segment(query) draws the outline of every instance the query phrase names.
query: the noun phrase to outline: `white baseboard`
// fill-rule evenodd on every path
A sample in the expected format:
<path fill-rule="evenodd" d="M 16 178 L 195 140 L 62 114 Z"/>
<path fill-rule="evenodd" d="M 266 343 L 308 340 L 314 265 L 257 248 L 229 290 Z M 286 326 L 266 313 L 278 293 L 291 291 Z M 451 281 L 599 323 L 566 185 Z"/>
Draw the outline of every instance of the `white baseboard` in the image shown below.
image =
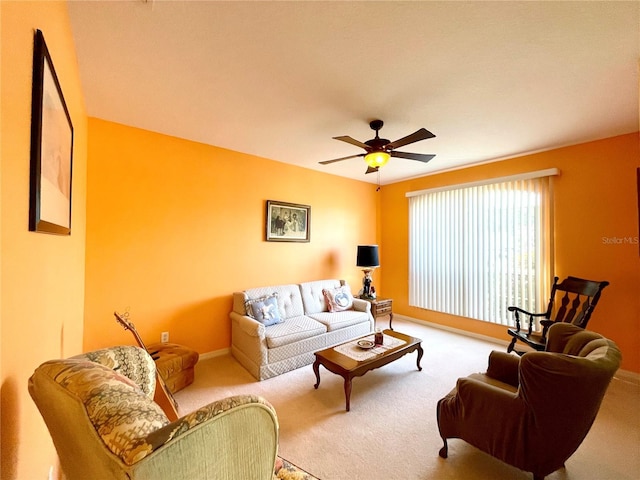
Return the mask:
<path fill-rule="evenodd" d="M 397 314 L 394 313 L 394 319 L 398 318 L 406 321 L 426 325 L 430 327 L 447 331 L 458 334 L 483 340 L 492 343 L 504 346 L 509 346 L 509 340 L 502 340 L 492 337 L 471 332 L 456 328 L 434 323 L 428 321 Z M 615 374 L 614 379 L 638 385 L 640 385 L 640 373 L 619 369 Z"/>
<path fill-rule="evenodd" d="M 199 358 L 201 360 L 205 360 L 225 355 L 230 353 L 230 348 L 224 348 L 226 349 L 222 349 L 205 353 L 200 355 Z"/>
<path fill-rule="evenodd" d="M 507 340 L 502 340 L 492 337 L 447 326 L 423 320 L 394 313 L 394 319 L 401 319 L 409 322 L 421 324 L 434 328 L 447 331 L 458 334 L 479 339 L 500 345 L 508 346 L 510 342 Z"/>

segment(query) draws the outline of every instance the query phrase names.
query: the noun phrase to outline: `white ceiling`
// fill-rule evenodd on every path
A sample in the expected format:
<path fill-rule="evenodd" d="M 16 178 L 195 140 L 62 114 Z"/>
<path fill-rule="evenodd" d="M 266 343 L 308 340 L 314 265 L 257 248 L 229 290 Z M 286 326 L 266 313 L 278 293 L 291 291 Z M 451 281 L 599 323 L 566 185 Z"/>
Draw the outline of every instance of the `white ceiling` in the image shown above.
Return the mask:
<path fill-rule="evenodd" d="M 360 157 L 324 166 L 317 162 L 362 152 L 359 148 L 331 138 L 345 134 L 363 142 L 374 137 L 368 121 L 378 118 L 386 121 L 380 135 L 392 141 L 425 127 L 437 137 L 404 147 L 400 151 L 437 154 L 429 164 L 394 157 L 380 172 L 380 183 L 385 184 L 444 170 L 638 131 L 638 62 L 640 58 L 640 2 L 520 2 L 226 1 L 71 1 L 69 7 L 87 110 L 90 116 L 355 179 L 376 183 L 376 174 L 365 175 L 366 166 Z"/>

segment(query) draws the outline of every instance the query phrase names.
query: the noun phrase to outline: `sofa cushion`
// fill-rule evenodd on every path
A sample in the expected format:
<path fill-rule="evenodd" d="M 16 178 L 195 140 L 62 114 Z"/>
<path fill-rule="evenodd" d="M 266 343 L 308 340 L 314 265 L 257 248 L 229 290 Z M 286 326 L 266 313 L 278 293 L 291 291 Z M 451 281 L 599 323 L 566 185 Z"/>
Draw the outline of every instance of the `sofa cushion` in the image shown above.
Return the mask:
<path fill-rule="evenodd" d="M 248 300 L 245 305 L 246 310 L 248 315 L 266 326 L 268 326 L 282 322 L 278 306 L 278 296 L 276 292 L 275 294 Z"/>
<path fill-rule="evenodd" d="M 326 333 L 328 327 L 306 316 L 303 315 L 289 318 L 282 322 L 271 326 L 265 330 L 265 337 L 268 348 L 275 348 L 305 339 Z"/>
<path fill-rule="evenodd" d="M 242 315 L 247 315 L 245 304 L 249 300 L 259 298 L 274 294 L 277 294 L 278 300 L 278 306 L 280 315 L 283 320 L 305 314 L 299 286 L 295 284 L 282 285 L 249 289 L 241 292 L 241 295 L 234 295 L 234 311 Z M 238 305 L 236 297 L 243 296 L 242 305 Z"/>
<path fill-rule="evenodd" d="M 340 287 L 332 289 L 322 289 L 329 312 L 338 312 L 350 309 L 353 307 L 353 298 L 349 285 L 345 285 Z"/>
<path fill-rule="evenodd" d="M 304 306 L 304 313 L 308 315 L 310 314 L 329 311 L 328 309 L 323 291 L 325 289 L 332 289 L 339 288 L 341 284 L 340 280 L 333 279 L 331 280 L 324 280 L 302 283 L 299 286 Z"/>
<path fill-rule="evenodd" d="M 333 331 L 337 330 L 361 323 L 370 321 L 368 313 L 354 310 L 344 310 L 346 311 L 334 312 L 322 312 L 308 315 L 313 319 L 322 324 L 326 327 L 327 331 Z"/>

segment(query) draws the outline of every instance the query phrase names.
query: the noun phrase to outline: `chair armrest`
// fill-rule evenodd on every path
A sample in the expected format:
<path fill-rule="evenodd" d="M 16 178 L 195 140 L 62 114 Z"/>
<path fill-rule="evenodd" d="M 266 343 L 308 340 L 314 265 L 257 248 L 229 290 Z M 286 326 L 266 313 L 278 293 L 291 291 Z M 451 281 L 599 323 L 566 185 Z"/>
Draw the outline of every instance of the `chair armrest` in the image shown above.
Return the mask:
<path fill-rule="evenodd" d="M 261 323 L 254 319 L 250 317 L 245 315 L 241 315 L 235 312 L 231 312 L 230 315 L 231 320 L 239 326 L 242 331 L 248 335 L 253 337 L 257 337 L 261 339 L 265 339 L 265 326 Z"/>
<path fill-rule="evenodd" d="M 455 391 L 439 401 L 437 407 L 438 428 L 442 438 L 461 438 L 486 452 L 491 452 L 494 445 L 513 445 L 517 443 L 523 431 L 521 423 L 521 419 L 526 409 L 526 405 L 518 393 L 505 388 L 487 383 L 470 377 L 458 378 Z"/>
<path fill-rule="evenodd" d="M 458 411 L 463 411 L 465 419 L 476 419 L 478 423 L 478 428 L 482 429 L 489 425 L 503 423 L 505 416 L 517 415 L 525 409 L 524 404 L 519 398 L 518 394 L 503 388 L 480 381 L 470 377 L 464 377 L 458 379 L 456 387 L 456 393 L 455 397 L 460 408 Z"/>
<path fill-rule="evenodd" d="M 458 379 L 456 386 L 457 393 L 463 400 L 467 400 L 473 403 L 480 403 L 477 401 L 485 395 L 494 399 L 511 400 L 515 399 L 518 394 L 504 388 L 481 381 L 471 377 L 463 377 Z M 491 405 L 491 409 L 495 409 L 495 405 Z"/>
<path fill-rule="evenodd" d="M 275 419 L 276 415 L 274 408 L 264 398 L 254 395 L 238 395 L 228 397 L 211 403 L 192 412 L 150 434 L 147 440 L 151 440 L 154 443 L 161 445 L 168 441 L 172 441 L 199 425 L 210 421 L 216 417 L 245 405 L 256 404 L 263 405 Z"/>
<path fill-rule="evenodd" d="M 275 410 L 265 399 L 254 395 L 240 395 L 226 398 L 203 407 L 148 435 L 140 449 L 143 459 L 131 466 L 136 472 L 131 478 L 143 478 L 166 479 L 187 478 L 191 480 L 217 478 L 271 478 L 277 453 L 279 428 Z"/>
<path fill-rule="evenodd" d="M 357 298 L 353 298 L 353 309 L 357 311 L 366 312 L 370 312 L 371 310 L 371 303 L 365 300 Z"/>
<path fill-rule="evenodd" d="M 506 309 L 511 312 L 516 312 L 525 314 L 534 317 L 538 317 L 542 316 L 542 317 L 546 316 L 546 313 L 535 313 L 529 312 L 519 307 L 513 306 L 511 306 Z"/>
<path fill-rule="evenodd" d="M 518 415 L 526 409 L 526 407 L 520 398 L 518 394 L 504 388 L 494 385 L 469 377 L 458 378 L 457 387 L 457 394 L 463 406 L 465 414 L 465 418 L 474 417 L 478 419 L 480 428 L 484 428 L 493 423 L 503 423 L 505 417 Z"/>
<path fill-rule="evenodd" d="M 521 327 L 520 320 L 520 314 L 527 315 L 529 317 L 528 322 L 528 333 L 531 334 L 532 332 L 534 322 L 533 321 L 533 317 L 546 317 L 546 313 L 535 313 L 529 312 L 521 308 L 514 306 L 510 306 L 506 309 L 510 312 L 514 313 L 514 317 L 516 325 L 516 330 L 520 331 Z"/>
<path fill-rule="evenodd" d="M 492 351 L 489 356 L 489 362 L 486 374 L 490 377 L 515 387 L 519 387 L 519 373 L 520 357 L 504 352 L 496 351 Z"/>

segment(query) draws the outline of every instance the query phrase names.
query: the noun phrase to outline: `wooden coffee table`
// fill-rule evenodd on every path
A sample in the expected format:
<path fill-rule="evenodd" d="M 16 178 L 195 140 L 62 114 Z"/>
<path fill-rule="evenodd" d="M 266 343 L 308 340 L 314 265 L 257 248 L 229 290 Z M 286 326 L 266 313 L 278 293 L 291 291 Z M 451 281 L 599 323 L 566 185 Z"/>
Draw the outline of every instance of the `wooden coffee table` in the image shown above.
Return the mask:
<path fill-rule="evenodd" d="M 385 336 L 389 336 L 406 342 L 401 345 L 388 349 L 377 347 L 372 351 L 377 353 L 373 358 L 360 361 L 337 351 L 336 348 L 356 341 L 353 340 L 315 353 L 316 358 L 313 364 L 313 368 L 317 381 L 313 388 L 318 389 L 320 382 L 319 366 L 323 365 L 326 369 L 344 378 L 344 387 L 346 403 L 346 411 L 350 411 L 350 398 L 352 386 L 352 381 L 354 377 L 362 376 L 369 371 L 383 366 L 396 360 L 409 353 L 417 350 L 417 369 L 421 371 L 420 361 L 423 355 L 423 350 L 421 346 L 421 339 L 388 329 L 383 332 Z M 370 334 L 361 338 L 372 336 Z"/>

